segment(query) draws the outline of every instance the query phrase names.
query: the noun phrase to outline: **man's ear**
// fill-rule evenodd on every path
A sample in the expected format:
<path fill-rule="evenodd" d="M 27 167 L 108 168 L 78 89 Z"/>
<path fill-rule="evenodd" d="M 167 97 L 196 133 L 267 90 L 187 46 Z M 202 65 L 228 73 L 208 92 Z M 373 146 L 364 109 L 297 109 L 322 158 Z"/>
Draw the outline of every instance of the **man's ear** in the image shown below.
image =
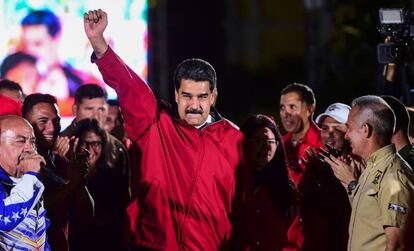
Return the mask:
<path fill-rule="evenodd" d="M 175 88 L 175 93 L 174 91 L 175 95 L 175 100 L 177 104 L 178 102 L 179 94 L 177 90 Z"/>
<path fill-rule="evenodd" d="M 315 112 L 315 104 L 309 105 L 305 104 L 307 105 L 307 110 L 309 114 L 307 115 L 310 116 Z"/>
<path fill-rule="evenodd" d="M 77 109 L 78 109 L 77 105 L 74 103 L 72 106 L 72 112 L 75 117 L 76 117 L 77 113 Z"/>
<path fill-rule="evenodd" d="M 217 88 L 214 88 L 212 92 L 211 98 L 211 102 L 210 102 L 212 106 L 216 106 L 215 105 L 217 101 L 217 97 L 218 95 Z"/>
<path fill-rule="evenodd" d="M 365 137 L 368 138 L 370 138 L 371 137 L 373 133 L 373 129 L 371 125 L 367 123 L 366 122 L 363 126 L 363 130 L 364 130 L 363 132 Z"/>

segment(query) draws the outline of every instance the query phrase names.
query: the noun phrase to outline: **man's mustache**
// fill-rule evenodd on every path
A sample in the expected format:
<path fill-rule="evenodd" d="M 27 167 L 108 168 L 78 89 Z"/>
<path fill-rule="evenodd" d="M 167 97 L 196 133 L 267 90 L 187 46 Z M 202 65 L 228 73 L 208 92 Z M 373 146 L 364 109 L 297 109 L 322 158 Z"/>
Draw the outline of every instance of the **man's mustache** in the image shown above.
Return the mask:
<path fill-rule="evenodd" d="M 198 114 L 202 115 L 202 110 L 196 109 L 189 109 L 185 110 L 185 113 L 188 114 Z"/>

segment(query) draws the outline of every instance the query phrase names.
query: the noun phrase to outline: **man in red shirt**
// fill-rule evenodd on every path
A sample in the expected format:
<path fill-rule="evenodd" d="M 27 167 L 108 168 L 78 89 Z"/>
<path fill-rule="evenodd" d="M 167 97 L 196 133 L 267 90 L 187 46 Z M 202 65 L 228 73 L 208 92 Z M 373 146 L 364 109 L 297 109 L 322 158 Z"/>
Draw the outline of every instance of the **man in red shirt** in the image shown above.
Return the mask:
<path fill-rule="evenodd" d="M 221 250 L 227 247 L 231 233 L 230 215 L 232 211 L 232 203 L 235 191 L 235 174 L 242 161 L 241 144 L 244 136 L 233 124 L 219 114 L 213 106 L 217 94 L 216 86 L 217 78 L 214 68 L 202 59 L 187 59 L 178 66 L 174 75 L 175 91 L 175 107 L 156 99 L 148 85 L 122 61 L 108 45 L 103 36 L 108 21 L 106 12 L 100 10 L 85 12 L 84 21 L 85 31 L 94 50 L 93 59 L 102 74 L 104 81 L 116 90 L 128 133 L 138 151 L 131 157 L 140 159 L 133 162 L 131 181 L 132 199 L 127 208 L 128 222 L 126 237 L 132 250 Z"/>
<path fill-rule="evenodd" d="M 296 186 L 298 188 L 306 168 L 304 159 L 306 159 L 305 150 L 309 147 L 317 148 L 322 146 L 321 139 L 321 134 L 320 130 L 314 122 L 312 116 L 315 110 L 315 97 L 311 88 L 302 84 L 294 83 L 285 87 L 281 92 L 280 105 L 280 115 L 284 129 L 288 132 L 283 137 L 283 141 L 285 149 L 289 175 Z M 300 219 L 300 215 L 298 215 L 289 229 L 288 234 L 288 244 L 284 250 L 301 250 L 304 242 L 304 238 L 302 232 L 302 224 Z"/>
<path fill-rule="evenodd" d="M 300 182 L 301 178 L 305 169 L 305 164 L 303 160 L 305 158 L 305 149 L 309 147 L 317 147 L 321 146 L 321 131 L 314 122 L 312 118 L 315 108 L 315 97 L 313 91 L 308 86 L 301 84 L 295 83 L 289 85 L 282 90 L 280 101 L 280 115 L 284 129 L 288 132 L 283 136 L 289 171 L 291 178 L 297 187 Z"/>

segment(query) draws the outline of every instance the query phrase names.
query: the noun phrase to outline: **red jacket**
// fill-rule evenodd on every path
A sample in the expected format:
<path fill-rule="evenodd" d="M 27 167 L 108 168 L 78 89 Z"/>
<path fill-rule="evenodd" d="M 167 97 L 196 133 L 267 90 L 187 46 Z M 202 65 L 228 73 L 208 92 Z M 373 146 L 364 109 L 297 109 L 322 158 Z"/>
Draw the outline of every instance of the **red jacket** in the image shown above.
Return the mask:
<path fill-rule="evenodd" d="M 127 132 L 137 147 L 139 153 L 136 157 L 141 161 L 133 163 L 132 183 L 133 197 L 127 209 L 129 227 L 127 231 L 127 239 L 130 243 L 160 250 L 218 250 L 227 244 L 231 231 L 231 226 L 229 220 L 235 184 L 235 171 L 241 160 L 241 147 L 242 133 L 227 120 L 221 119 L 199 130 L 176 117 L 172 108 L 164 102 L 157 102 L 151 90 L 145 82 L 138 76 L 109 48 L 103 57 L 96 61 L 105 82 L 116 90 L 126 125 Z"/>

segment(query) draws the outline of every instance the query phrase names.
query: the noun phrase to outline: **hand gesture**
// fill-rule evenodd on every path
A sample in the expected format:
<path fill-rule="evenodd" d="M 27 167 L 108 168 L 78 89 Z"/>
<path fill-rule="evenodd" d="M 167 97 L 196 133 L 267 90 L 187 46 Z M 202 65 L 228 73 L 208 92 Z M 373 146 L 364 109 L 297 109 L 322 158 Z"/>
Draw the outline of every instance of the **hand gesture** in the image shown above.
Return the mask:
<path fill-rule="evenodd" d="M 72 139 L 73 138 L 69 139 L 69 137 L 62 137 L 58 136 L 55 142 L 54 147 L 53 149 L 54 153 L 64 158 L 69 151 L 70 147 L 70 142 Z"/>
<path fill-rule="evenodd" d="M 316 149 L 312 147 L 307 147 L 304 152 L 306 157 L 306 159 L 304 158 L 302 158 L 302 160 L 305 164 L 305 165 L 313 167 L 315 166 L 319 166 L 321 165 L 321 161 L 318 156 L 318 153 Z"/>
<path fill-rule="evenodd" d="M 46 164 L 46 162 L 44 158 L 39 154 L 37 152 L 33 151 L 34 152 L 22 152 L 22 153 L 19 157 L 19 161 L 17 167 L 16 177 L 20 177 L 22 175 L 27 172 L 33 172 L 37 173 L 40 171 L 41 167 L 41 163 Z"/>
<path fill-rule="evenodd" d="M 71 157 L 69 162 L 68 169 L 68 178 L 71 183 L 77 184 L 81 184 L 85 182 L 86 180 L 86 176 L 88 172 L 89 165 L 88 162 L 88 158 L 89 154 L 88 150 L 85 150 L 81 152 L 74 152 Z"/>
<path fill-rule="evenodd" d="M 346 189 L 350 181 L 358 179 L 355 175 L 355 170 L 354 172 L 355 165 L 349 165 L 345 162 L 347 161 L 341 157 L 337 158 L 333 157 L 335 156 L 330 155 L 330 158 L 325 157 L 327 158 L 324 159 L 331 167 L 336 178 L 340 181 Z"/>
<path fill-rule="evenodd" d="M 103 33 L 106 28 L 107 24 L 108 24 L 107 13 L 100 9 L 98 10 L 89 11 L 84 14 L 84 26 L 85 32 L 92 46 L 97 57 L 100 58 L 105 52 L 108 46 L 103 36 Z"/>

